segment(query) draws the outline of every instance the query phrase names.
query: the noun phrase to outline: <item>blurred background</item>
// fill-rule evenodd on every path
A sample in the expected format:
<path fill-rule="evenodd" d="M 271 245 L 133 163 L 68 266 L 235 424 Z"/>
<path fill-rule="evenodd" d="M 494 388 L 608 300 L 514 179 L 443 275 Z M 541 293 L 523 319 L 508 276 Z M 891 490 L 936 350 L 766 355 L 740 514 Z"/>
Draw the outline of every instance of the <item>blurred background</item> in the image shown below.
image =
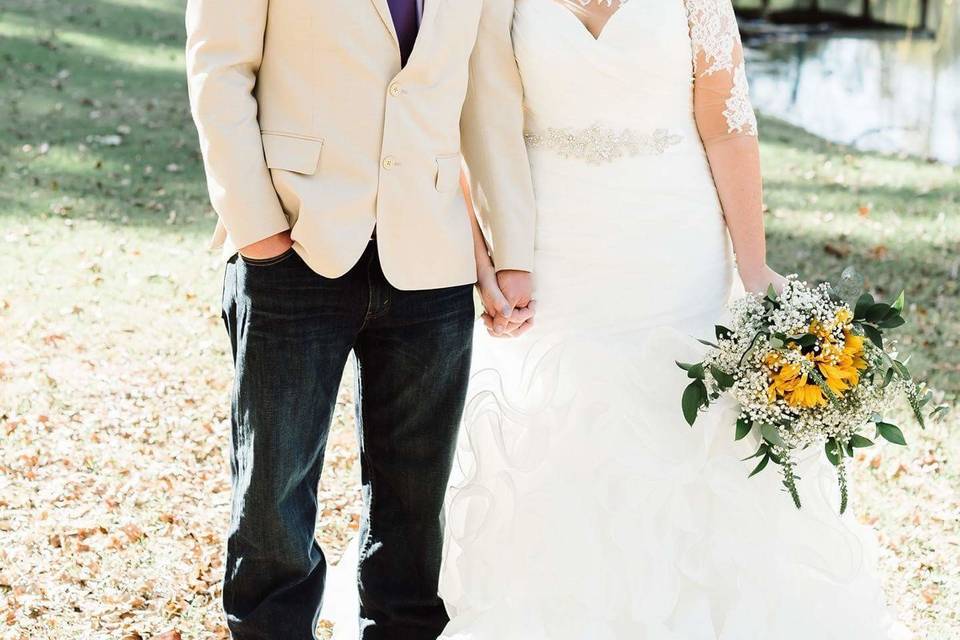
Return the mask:
<path fill-rule="evenodd" d="M 227 413 L 232 369 L 219 309 L 222 263 L 204 248 L 215 221 L 206 196 L 198 147 L 187 104 L 183 65 L 183 0 L 1 0 L 0 16 L 0 640 L 225 638 L 219 605 L 222 541 L 228 518 Z M 955 404 L 960 386 L 960 8 L 955 0 L 738 0 L 755 105 L 760 113 L 771 265 L 809 280 L 836 279 L 845 267 L 855 265 L 874 294 L 889 299 L 906 288 L 910 323 L 902 331 L 901 348 L 944 400 Z M 906 428 L 909 448 L 878 447 L 856 461 L 856 515 L 878 532 L 884 584 L 903 621 L 922 639 L 960 639 L 960 421 L 956 414 L 924 431 Z M 323 509 L 316 533 L 334 561 L 357 528 L 359 511 L 350 389 L 344 386 L 320 490 Z"/>

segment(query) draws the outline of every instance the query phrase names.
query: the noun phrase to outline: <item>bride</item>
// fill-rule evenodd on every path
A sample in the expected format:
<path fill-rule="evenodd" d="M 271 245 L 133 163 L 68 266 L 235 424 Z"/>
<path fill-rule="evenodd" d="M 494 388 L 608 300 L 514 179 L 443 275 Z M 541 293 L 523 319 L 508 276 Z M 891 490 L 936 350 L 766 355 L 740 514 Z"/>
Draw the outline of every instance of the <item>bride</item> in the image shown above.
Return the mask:
<path fill-rule="evenodd" d="M 690 429 L 681 418 L 680 399 L 685 379 L 673 360 L 697 361 L 699 346 L 690 336 L 710 337 L 738 280 L 749 291 L 761 291 L 783 279 L 766 265 L 756 122 L 748 97 L 741 45 L 730 0 L 517 0 L 511 33 L 524 86 L 527 140 L 538 211 L 535 265 L 537 327 L 513 324 L 514 339 L 480 341 L 476 351 L 477 372 L 461 439 L 459 474 L 448 500 L 445 558 L 440 587 L 452 619 L 440 640 L 879 640 L 890 636 L 890 621 L 862 534 L 852 520 L 835 515 L 832 471 L 809 459 L 800 469 L 808 500 L 799 512 L 782 493 L 776 472 L 747 479 L 743 459 L 757 443 L 732 441 L 735 408 L 719 406 Z M 484 250 L 479 261 L 487 327 L 496 335 L 496 276 Z"/>

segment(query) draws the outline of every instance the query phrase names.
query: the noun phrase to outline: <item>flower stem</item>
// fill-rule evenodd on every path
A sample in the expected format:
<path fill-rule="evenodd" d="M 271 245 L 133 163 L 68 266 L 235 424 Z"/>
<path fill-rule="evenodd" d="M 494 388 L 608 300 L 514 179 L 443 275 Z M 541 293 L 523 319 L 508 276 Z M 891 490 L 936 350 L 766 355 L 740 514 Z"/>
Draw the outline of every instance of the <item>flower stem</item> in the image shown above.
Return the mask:
<path fill-rule="evenodd" d="M 840 515 L 844 514 L 848 505 L 848 487 L 846 469 L 846 459 L 841 452 L 841 456 L 837 467 L 838 481 L 840 492 Z"/>
<path fill-rule="evenodd" d="M 790 452 L 786 449 L 780 449 L 779 454 L 781 458 L 781 463 L 783 468 L 784 484 L 788 490 L 793 501 L 797 509 L 801 509 L 801 503 L 798 489 L 796 483 L 797 478 L 795 474 L 795 467 Z"/>

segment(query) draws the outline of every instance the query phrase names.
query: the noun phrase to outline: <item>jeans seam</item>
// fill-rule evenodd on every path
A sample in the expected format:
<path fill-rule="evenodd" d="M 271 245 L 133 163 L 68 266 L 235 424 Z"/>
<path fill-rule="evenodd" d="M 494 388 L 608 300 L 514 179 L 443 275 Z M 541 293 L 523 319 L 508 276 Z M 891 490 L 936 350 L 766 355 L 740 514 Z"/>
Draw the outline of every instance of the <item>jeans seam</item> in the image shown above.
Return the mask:
<path fill-rule="evenodd" d="M 374 311 L 374 296 L 375 292 L 379 287 L 375 286 L 373 273 L 372 272 L 375 262 L 372 256 L 367 266 L 367 284 L 368 294 L 367 307 L 361 329 L 362 331 L 367 325 L 368 321 L 376 320 L 385 316 L 390 312 L 392 299 L 388 294 L 381 310 Z M 385 275 L 382 280 L 386 283 Z"/>

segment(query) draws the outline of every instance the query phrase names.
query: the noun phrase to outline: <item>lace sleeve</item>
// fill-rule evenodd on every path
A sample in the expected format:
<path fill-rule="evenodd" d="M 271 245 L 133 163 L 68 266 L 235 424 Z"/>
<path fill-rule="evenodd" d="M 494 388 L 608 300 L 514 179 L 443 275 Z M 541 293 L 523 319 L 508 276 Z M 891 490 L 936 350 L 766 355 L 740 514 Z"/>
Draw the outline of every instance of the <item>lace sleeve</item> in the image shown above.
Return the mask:
<path fill-rule="evenodd" d="M 749 96 L 744 66 L 744 55 L 738 27 L 731 0 L 685 0 L 692 46 L 694 87 L 694 113 L 698 129 L 705 146 L 734 137 L 757 135 L 757 124 Z"/>

